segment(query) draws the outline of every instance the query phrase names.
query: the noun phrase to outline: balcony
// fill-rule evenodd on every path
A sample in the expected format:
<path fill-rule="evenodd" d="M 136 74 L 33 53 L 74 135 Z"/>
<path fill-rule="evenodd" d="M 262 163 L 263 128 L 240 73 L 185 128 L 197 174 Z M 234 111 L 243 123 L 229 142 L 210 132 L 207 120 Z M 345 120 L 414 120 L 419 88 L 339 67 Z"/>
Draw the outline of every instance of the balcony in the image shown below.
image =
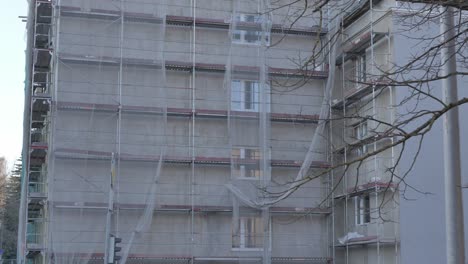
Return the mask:
<path fill-rule="evenodd" d="M 43 239 L 44 239 L 43 234 L 44 224 L 42 219 L 35 219 L 30 222 L 27 223 L 26 240 L 26 248 L 29 253 L 30 254 L 34 252 L 39 252 L 43 250 L 44 250 Z"/>
<path fill-rule="evenodd" d="M 355 1 L 351 7 L 347 8 L 347 11 L 345 17 L 344 15 L 343 27 L 347 27 L 350 25 L 368 11 L 370 10 L 370 1 L 368 0 L 366 1 Z M 377 4 L 383 0 L 372 0 L 372 4 L 373 6 Z"/>
<path fill-rule="evenodd" d="M 357 89 L 353 90 L 350 90 L 345 94 L 344 99 L 334 99 L 332 102 L 332 108 L 336 110 L 341 110 L 345 107 L 349 106 L 355 103 L 360 101 L 366 97 L 374 92 L 376 92 L 387 86 L 390 82 L 380 81 L 371 81 L 370 83 L 366 84 L 359 85 Z"/>
<path fill-rule="evenodd" d="M 35 47 L 38 48 L 48 49 L 51 45 L 51 25 L 46 23 L 42 24 L 36 24 L 35 33 Z"/>
<path fill-rule="evenodd" d="M 358 185 L 354 187 L 348 188 L 347 189 L 344 193 L 337 195 L 334 196 L 334 199 L 342 199 L 349 198 L 365 194 L 371 193 L 382 192 L 388 190 L 388 189 L 394 191 L 398 186 L 396 183 L 379 181 L 368 181 L 370 182 L 364 184 Z"/>
<path fill-rule="evenodd" d="M 38 24 L 43 23 L 50 24 L 52 21 L 52 1 L 48 0 L 36 0 L 36 23 Z"/>
<path fill-rule="evenodd" d="M 47 197 L 46 183 L 42 182 L 29 182 L 28 187 L 28 197 L 31 201 L 33 200 L 37 200 L 41 201 L 46 199 Z"/>
<path fill-rule="evenodd" d="M 50 97 L 49 92 L 49 86 L 51 82 L 51 75 L 49 71 L 47 70 L 43 71 L 37 70 L 34 72 L 33 79 L 33 91 L 32 96 L 36 98 L 46 98 Z"/>

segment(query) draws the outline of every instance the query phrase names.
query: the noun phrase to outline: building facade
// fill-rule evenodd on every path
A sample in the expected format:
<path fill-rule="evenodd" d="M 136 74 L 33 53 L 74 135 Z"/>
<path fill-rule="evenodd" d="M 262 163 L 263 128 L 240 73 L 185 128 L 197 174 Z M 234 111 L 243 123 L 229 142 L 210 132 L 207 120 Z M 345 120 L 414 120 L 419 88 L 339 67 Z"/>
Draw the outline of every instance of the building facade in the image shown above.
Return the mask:
<path fill-rule="evenodd" d="M 387 170 L 394 165 L 395 150 L 391 148 L 345 170 L 343 164 L 388 144 L 392 139 L 377 137 L 385 128 L 366 116 L 392 123 L 394 91 L 379 78 L 376 71 L 392 62 L 392 1 L 347 1 L 332 3 L 347 11 L 338 17 L 333 7 L 318 13 L 286 1 L 252 0 L 160 0 L 156 1 L 76 0 L 31 0 L 28 36 L 30 41 L 26 113 L 28 122 L 26 129 L 27 140 L 19 239 L 20 263 L 109 263 L 110 236 L 121 238 L 121 263 L 399 263 L 398 190 Z"/>

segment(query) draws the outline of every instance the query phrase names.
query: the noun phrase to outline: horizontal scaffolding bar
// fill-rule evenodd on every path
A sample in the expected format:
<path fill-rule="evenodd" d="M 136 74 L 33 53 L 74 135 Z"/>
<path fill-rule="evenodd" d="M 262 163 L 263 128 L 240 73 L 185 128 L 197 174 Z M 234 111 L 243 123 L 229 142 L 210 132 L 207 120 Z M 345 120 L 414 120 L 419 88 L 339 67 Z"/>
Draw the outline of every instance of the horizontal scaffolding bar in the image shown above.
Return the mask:
<path fill-rule="evenodd" d="M 107 160 L 111 158 L 111 152 L 78 149 L 66 148 L 57 148 L 54 153 L 57 158 L 84 159 L 101 159 Z M 230 157 L 211 157 L 199 156 L 192 158 L 193 157 L 175 156 L 163 156 L 163 162 L 181 164 L 200 164 L 223 165 L 230 165 L 232 160 Z M 138 155 L 121 153 L 118 158 L 124 161 L 135 161 L 158 162 L 161 158 L 157 155 Z M 271 166 L 276 167 L 294 167 L 298 168 L 302 166 L 302 161 L 290 160 L 277 160 L 271 159 Z M 325 161 L 313 161 L 310 168 L 329 168 L 330 164 Z M 252 160 L 244 159 L 233 159 L 247 164 L 248 163 L 254 164 L 260 162 L 260 160 L 250 159 Z"/>
<path fill-rule="evenodd" d="M 186 263 L 192 260 L 195 262 L 200 261 L 208 261 L 229 262 L 233 262 L 246 261 L 250 262 L 261 261 L 262 258 L 258 256 L 202 256 L 174 255 L 161 255 L 139 254 L 129 254 L 128 260 L 149 260 L 172 261 L 180 261 Z M 327 257 L 271 257 L 271 262 L 282 262 L 305 263 L 332 263 L 332 259 Z M 58 257 L 72 255 L 78 257 L 89 258 L 92 260 L 100 260 L 104 257 L 103 253 L 91 253 L 91 257 L 89 253 L 65 253 L 57 252 L 53 254 Z"/>
<path fill-rule="evenodd" d="M 194 110 L 186 108 L 168 108 L 166 109 L 159 107 L 132 106 L 128 105 L 106 104 L 83 103 L 77 102 L 55 102 L 58 109 L 65 110 L 76 110 L 93 111 L 116 112 L 120 110 L 123 112 L 131 113 L 154 114 L 162 114 L 167 113 L 168 116 L 178 116 L 208 118 L 225 118 L 229 117 L 234 118 L 257 119 L 261 117 L 261 113 L 257 112 L 239 111 L 218 110 L 204 109 L 198 109 Z M 290 113 L 267 113 L 271 121 L 280 122 L 309 123 L 317 123 L 319 118 L 318 115 L 288 114 Z"/>
<path fill-rule="evenodd" d="M 341 25 L 345 28 L 349 26 L 355 21 L 368 11 L 369 11 L 371 6 L 370 1 L 358 1 L 356 6 L 352 7 L 345 16 Z M 374 6 L 383 0 L 372 0 L 372 6 Z"/>
<path fill-rule="evenodd" d="M 340 154 L 344 154 L 345 150 L 348 151 L 360 146 L 361 146 L 375 142 L 380 141 L 386 140 L 390 140 L 392 136 L 388 136 L 376 134 L 377 135 L 370 135 L 362 139 L 356 140 L 340 147 L 336 148 L 333 152 L 333 153 Z"/>
<path fill-rule="evenodd" d="M 154 68 L 160 68 L 164 65 L 167 70 L 184 71 L 192 72 L 193 70 L 207 72 L 219 72 L 224 73 L 226 70 L 226 65 L 222 64 L 196 63 L 176 61 L 158 61 L 150 59 L 124 58 L 105 56 L 89 56 L 78 54 L 59 53 L 58 55 L 59 59 L 63 62 L 82 64 L 93 64 L 102 65 L 119 66 L 121 62 L 125 65 L 132 66 Z M 267 71 L 270 76 L 289 77 L 297 77 L 307 79 L 326 79 L 328 76 L 328 71 L 310 70 L 283 68 L 268 67 Z M 250 66 L 234 65 L 230 70 L 235 73 L 256 74 L 260 73 L 260 67 Z"/>
<path fill-rule="evenodd" d="M 335 247 L 339 248 L 351 246 L 359 246 L 374 245 L 378 244 L 381 246 L 389 245 L 390 246 L 397 244 L 399 244 L 398 240 L 393 238 L 394 239 L 386 239 L 380 238 L 380 239 L 376 236 L 367 236 L 363 237 L 350 239 L 347 243 L 341 244 L 335 244 Z"/>
<path fill-rule="evenodd" d="M 347 193 L 338 195 L 333 198 L 338 199 L 343 199 L 347 197 L 351 197 L 360 195 L 366 193 L 378 192 L 383 191 L 387 189 L 394 189 L 398 187 L 399 186 L 395 183 L 389 182 L 381 182 L 375 181 L 377 182 L 371 182 L 360 185 L 353 187 L 347 189 Z"/>
<path fill-rule="evenodd" d="M 223 206 L 183 205 L 159 205 L 155 207 L 155 211 L 182 212 L 225 212 L 229 213 L 233 211 L 233 206 Z M 277 214 L 308 214 L 315 215 L 330 214 L 331 212 L 330 208 L 297 207 L 270 207 L 270 212 Z M 51 202 L 55 208 L 76 209 L 94 209 L 107 210 L 109 206 L 105 203 L 89 202 L 62 202 L 54 201 L 56 202 Z M 132 204 L 114 203 L 115 210 L 144 210 L 147 206 L 144 204 Z"/>
<path fill-rule="evenodd" d="M 371 41 L 373 41 L 372 45 L 376 43 L 387 35 L 384 33 L 378 33 L 369 31 L 362 34 L 346 42 L 343 47 L 343 54 L 342 54 L 336 58 L 336 65 L 341 65 L 343 61 L 346 61 L 355 57 L 355 55 L 364 51 L 371 46 Z"/>
<path fill-rule="evenodd" d="M 390 83 L 390 81 L 381 80 L 377 80 L 373 81 L 372 80 L 367 83 L 361 84 L 355 83 L 359 86 L 355 89 L 351 89 L 345 94 L 343 99 L 334 99 L 332 102 L 332 108 L 337 110 L 341 110 L 346 107 L 354 103 L 359 101 L 368 95 L 372 94 L 373 90 L 375 92 L 380 90 L 385 87 L 387 87 Z"/>
<path fill-rule="evenodd" d="M 162 24 L 164 21 L 163 17 L 158 17 L 151 14 L 132 12 L 123 12 L 111 10 L 99 9 L 92 9 L 86 11 L 78 7 L 64 6 L 59 6 L 62 16 L 79 17 L 90 18 L 94 19 L 113 20 L 120 18 L 122 15 L 126 21 Z M 229 29 L 231 24 L 230 22 L 223 19 L 203 18 L 195 18 L 187 16 L 183 16 L 167 15 L 165 18 L 166 24 L 180 26 L 193 27 L 194 21 L 196 27 L 202 28 L 225 29 Z M 281 24 L 273 24 L 271 30 L 272 33 L 297 35 L 324 36 L 328 30 L 317 25 L 310 27 L 285 27 Z M 245 22 L 239 22 L 235 25 L 240 29 L 248 29 L 261 27 L 261 23 Z"/>

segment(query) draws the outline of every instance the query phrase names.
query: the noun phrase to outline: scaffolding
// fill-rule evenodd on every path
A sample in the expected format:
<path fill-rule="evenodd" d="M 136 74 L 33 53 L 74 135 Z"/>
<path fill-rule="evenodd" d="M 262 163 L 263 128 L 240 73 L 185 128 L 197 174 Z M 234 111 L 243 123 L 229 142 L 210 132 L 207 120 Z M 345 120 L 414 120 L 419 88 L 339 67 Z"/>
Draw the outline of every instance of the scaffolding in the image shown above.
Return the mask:
<path fill-rule="evenodd" d="M 384 123 L 393 124 L 394 92 L 383 72 L 390 67 L 392 59 L 392 46 L 390 33 L 391 10 L 386 2 L 376 0 L 352 3 L 348 14 L 343 17 L 340 38 L 341 53 L 337 58 L 337 88 L 334 93 L 330 111 L 334 114 L 331 123 L 331 151 L 334 155 L 330 166 L 351 162 L 394 142 L 393 139 L 384 133 L 388 128 Z M 333 210 L 335 259 L 336 263 L 399 263 L 398 188 L 389 169 L 395 166 L 394 162 L 396 150 L 392 148 L 354 163 L 348 167 L 333 171 Z"/>
<path fill-rule="evenodd" d="M 365 219 L 374 212 L 356 216 L 349 207 L 361 197 L 364 205 L 372 199 L 377 208 L 383 192 L 397 189 L 380 168 L 393 161 L 393 151 L 366 161 L 365 169 L 354 185 L 355 176 L 330 169 L 367 145 L 374 148 L 387 141 L 372 133 L 350 140 L 349 129 L 362 124 L 333 118 L 344 116 L 356 105 L 368 105 L 364 110 L 380 115 L 379 107 L 392 105 L 390 101 L 375 102 L 393 93 L 384 79 L 376 77 L 356 89 L 354 76 L 359 70 L 348 65 L 361 53 L 371 53 L 370 59 L 362 62 L 370 67 L 380 60 L 373 47 L 387 40 L 390 51 L 390 40 L 387 33 L 372 22 L 369 28 L 354 33 L 354 21 L 371 17 L 369 21 L 382 21 L 372 17 L 374 1 L 357 2 L 351 13 L 332 23 L 328 18 L 335 11 L 324 8 L 324 13 L 301 13 L 302 6 L 294 4 L 281 8 L 288 1 L 252 0 L 99 0 L 30 0 L 34 11 L 28 22 L 34 24 L 28 33 L 33 35 L 30 95 L 30 111 L 26 187 L 24 234 L 20 234 L 20 263 L 42 264 L 49 263 L 107 263 L 110 236 L 122 238 L 121 263 L 243 263 L 247 264 L 314 263 L 357 263 L 374 255 L 361 249 L 375 249 L 377 263 L 398 263 L 398 225 Z M 295 187 L 311 172 L 321 176 Z M 397 219 L 397 207 L 388 208 L 391 219 Z M 310 43 L 321 43 L 321 55 Z M 394 257 L 387 252 L 390 246 L 396 247 Z"/>

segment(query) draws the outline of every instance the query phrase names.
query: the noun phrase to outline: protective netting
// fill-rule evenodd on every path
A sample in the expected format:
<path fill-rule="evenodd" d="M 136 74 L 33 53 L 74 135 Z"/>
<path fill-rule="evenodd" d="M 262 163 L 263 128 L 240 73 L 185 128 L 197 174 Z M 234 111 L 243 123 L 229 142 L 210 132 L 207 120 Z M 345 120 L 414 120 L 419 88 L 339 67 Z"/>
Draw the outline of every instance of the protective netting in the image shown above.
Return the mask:
<path fill-rule="evenodd" d="M 52 253 L 50 258 L 59 263 L 86 263 L 105 252 L 106 226 L 110 229 L 110 233 L 124 239 L 123 264 L 129 252 L 142 253 L 150 252 L 155 239 L 147 232 L 151 224 L 155 205 L 158 201 L 157 186 L 168 144 L 174 144 L 166 136 L 167 111 L 164 48 L 166 5 L 160 1 L 160 5 L 121 1 L 61 1 L 57 7 L 58 15 L 66 17 L 57 23 L 57 85 L 55 93 L 54 147 L 53 166 L 51 173 L 51 222 L 50 242 Z M 111 173 L 115 174 L 112 221 L 106 224 L 108 201 L 110 190 Z M 131 16 L 138 13 L 145 14 L 146 23 Z"/>
<path fill-rule="evenodd" d="M 191 0 L 164 1 L 60 0 L 54 7 L 56 25 L 53 102 L 49 175 L 49 196 L 48 261 L 52 263 L 103 263 L 109 234 L 123 239 L 120 263 L 244 263 L 323 263 L 330 260 L 327 174 L 306 183 L 293 193 L 288 192 L 312 170 L 317 173 L 328 167 L 325 122 L 328 113 L 330 84 L 326 82 L 328 55 L 323 56 L 311 65 L 307 60 L 314 52 L 308 42 L 321 40 L 324 22 L 312 14 L 295 19 L 301 6 L 276 10 L 282 3 L 263 0 Z"/>
<path fill-rule="evenodd" d="M 229 106 L 228 115 L 228 125 L 231 154 L 231 181 L 245 190 L 247 195 L 253 198 L 263 197 L 263 189 L 271 179 L 271 155 L 268 142 L 270 129 L 270 90 L 268 78 L 267 49 L 270 39 L 271 25 L 272 21 L 270 15 L 261 12 L 261 10 L 267 10 L 268 6 L 264 1 L 252 1 L 248 4 L 234 3 L 230 29 L 231 44 L 229 51 L 225 77 L 225 84 Z M 237 197 L 233 197 L 232 240 L 232 249 L 247 250 L 254 250 L 250 255 L 262 259 L 264 263 L 270 263 L 270 227 L 269 210 L 248 210 L 243 203 L 239 203 Z"/>

